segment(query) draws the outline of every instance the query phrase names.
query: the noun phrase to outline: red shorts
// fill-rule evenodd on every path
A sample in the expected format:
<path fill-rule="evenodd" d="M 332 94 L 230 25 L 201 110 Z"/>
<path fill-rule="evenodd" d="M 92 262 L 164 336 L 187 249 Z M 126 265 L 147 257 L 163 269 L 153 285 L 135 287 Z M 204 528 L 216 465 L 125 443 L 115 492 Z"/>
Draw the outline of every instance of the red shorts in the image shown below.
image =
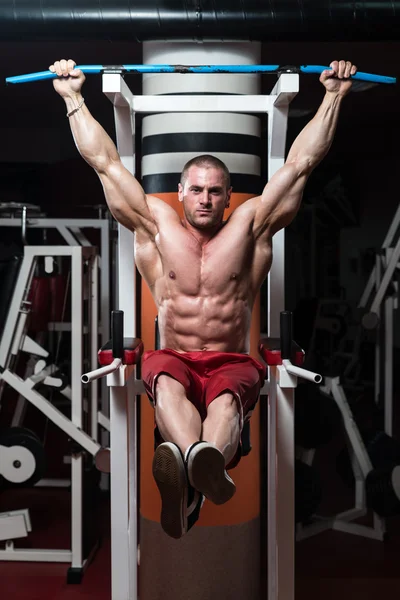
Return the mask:
<path fill-rule="evenodd" d="M 259 394 L 266 375 L 266 367 L 246 354 L 204 351 L 181 353 L 169 349 L 144 352 L 142 363 L 142 379 L 147 393 L 151 402 L 156 405 L 156 384 L 158 376 L 162 374 L 167 374 L 182 384 L 186 392 L 187 397 L 197 409 L 203 422 L 207 415 L 207 408 L 212 401 L 224 392 L 230 391 L 236 399 L 240 420 L 240 427 L 242 431 L 244 422 L 248 420 L 258 400 Z M 156 428 L 156 441 L 163 441 Z M 234 459 L 236 465 L 240 458 L 240 447 L 239 456 Z"/>

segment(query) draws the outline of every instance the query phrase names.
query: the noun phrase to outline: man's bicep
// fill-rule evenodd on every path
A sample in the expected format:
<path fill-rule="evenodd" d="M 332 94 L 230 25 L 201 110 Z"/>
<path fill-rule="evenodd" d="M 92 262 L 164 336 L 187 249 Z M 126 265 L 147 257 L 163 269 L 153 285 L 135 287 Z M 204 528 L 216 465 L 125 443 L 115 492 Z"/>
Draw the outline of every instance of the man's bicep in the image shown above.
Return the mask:
<path fill-rule="evenodd" d="M 308 172 L 298 169 L 296 164 L 290 163 L 286 163 L 271 179 L 265 187 L 262 194 L 258 199 L 254 221 L 254 230 L 256 237 L 268 230 L 272 235 L 282 228 L 287 226 L 293 219 L 299 209 L 303 192 L 308 176 Z"/>
<path fill-rule="evenodd" d="M 116 220 L 131 230 L 135 230 L 142 229 L 155 236 L 157 232 L 157 227 L 154 216 L 147 197 L 142 187 L 132 174 L 121 163 L 117 163 L 110 166 L 102 172 L 98 173 L 102 184 L 106 200 L 110 210 Z"/>

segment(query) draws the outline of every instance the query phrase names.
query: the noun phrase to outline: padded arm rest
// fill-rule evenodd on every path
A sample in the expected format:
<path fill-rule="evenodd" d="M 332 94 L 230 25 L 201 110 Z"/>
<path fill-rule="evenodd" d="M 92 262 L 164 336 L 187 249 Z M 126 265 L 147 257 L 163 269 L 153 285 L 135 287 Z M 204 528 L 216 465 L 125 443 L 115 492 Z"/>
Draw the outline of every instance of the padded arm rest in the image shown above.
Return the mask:
<path fill-rule="evenodd" d="M 270 366 L 274 366 L 283 364 L 280 349 L 280 338 L 265 338 L 259 341 L 259 353 L 266 363 Z M 296 342 L 292 342 L 292 350 L 291 363 L 297 366 L 302 366 L 304 362 L 305 353 Z"/>
<path fill-rule="evenodd" d="M 132 365 L 138 363 L 143 353 L 144 346 L 140 338 L 124 338 L 124 356 L 122 360 L 123 364 Z M 98 361 L 101 366 L 105 366 L 111 364 L 114 359 L 112 352 L 112 341 L 108 341 L 98 352 Z"/>

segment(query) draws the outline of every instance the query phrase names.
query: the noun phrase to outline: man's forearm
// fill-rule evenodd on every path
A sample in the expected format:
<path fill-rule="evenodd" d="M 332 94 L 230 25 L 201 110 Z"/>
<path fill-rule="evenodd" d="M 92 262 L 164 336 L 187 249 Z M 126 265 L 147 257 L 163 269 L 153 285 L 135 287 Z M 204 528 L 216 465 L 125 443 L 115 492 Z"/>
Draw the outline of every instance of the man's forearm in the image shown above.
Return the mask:
<path fill-rule="evenodd" d="M 327 154 L 331 146 L 335 134 L 341 105 L 343 98 L 339 93 L 327 92 L 314 118 L 308 123 L 295 140 L 290 150 L 287 158 L 287 162 L 297 162 L 306 166 L 305 168 L 313 169 Z"/>
<path fill-rule="evenodd" d="M 69 118 L 71 129 L 76 146 L 82 157 L 96 170 L 101 171 L 111 160 L 118 160 L 119 155 L 113 142 L 101 125 L 94 119 L 85 103 L 79 108 L 83 100 L 83 96 L 80 93 L 64 98 L 66 106 L 67 112 L 75 111 Z"/>

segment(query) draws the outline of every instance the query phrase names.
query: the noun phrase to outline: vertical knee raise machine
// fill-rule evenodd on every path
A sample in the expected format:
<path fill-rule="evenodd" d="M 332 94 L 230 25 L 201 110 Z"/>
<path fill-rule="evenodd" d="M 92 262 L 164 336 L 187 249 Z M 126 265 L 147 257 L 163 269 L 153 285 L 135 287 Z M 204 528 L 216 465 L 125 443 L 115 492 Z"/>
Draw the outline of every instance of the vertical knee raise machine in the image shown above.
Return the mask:
<path fill-rule="evenodd" d="M 274 236 L 274 260 L 268 283 L 268 330 L 271 337 L 260 342 L 260 352 L 270 367 L 269 379 L 260 393 L 268 397 L 268 600 L 294 600 L 294 542 L 295 534 L 294 511 L 294 390 L 299 375 L 318 383 L 320 376 L 295 366 L 302 363 L 302 351 L 295 352 L 292 344 L 290 314 L 281 314 L 284 307 L 284 230 Z M 111 469 L 112 571 L 112 600 L 137 600 L 137 471 L 136 408 L 135 397 L 144 391 L 143 383 L 135 377 L 135 365 L 140 359 L 142 348 L 140 340 L 127 337 L 136 334 L 135 301 L 134 235 L 119 225 L 119 241 L 118 306 L 126 318 L 113 333 L 114 349 L 109 348 L 109 355 L 102 353 L 104 364 L 102 368 L 83 377 L 85 382 L 107 375 L 107 382 L 110 388 Z M 289 73 L 281 75 L 269 96 L 190 96 L 134 96 L 119 73 L 105 73 L 103 77 L 103 91 L 114 105 L 117 145 L 123 164 L 131 173 L 135 174 L 135 113 L 188 112 L 223 112 L 268 114 L 268 170 L 270 178 L 284 163 L 288 109 L 299 88 L 299 74 Z M 280 317 L 285 348 L 278 349 Z M 122 345 L 122 329 L 125 340 Z"/>

